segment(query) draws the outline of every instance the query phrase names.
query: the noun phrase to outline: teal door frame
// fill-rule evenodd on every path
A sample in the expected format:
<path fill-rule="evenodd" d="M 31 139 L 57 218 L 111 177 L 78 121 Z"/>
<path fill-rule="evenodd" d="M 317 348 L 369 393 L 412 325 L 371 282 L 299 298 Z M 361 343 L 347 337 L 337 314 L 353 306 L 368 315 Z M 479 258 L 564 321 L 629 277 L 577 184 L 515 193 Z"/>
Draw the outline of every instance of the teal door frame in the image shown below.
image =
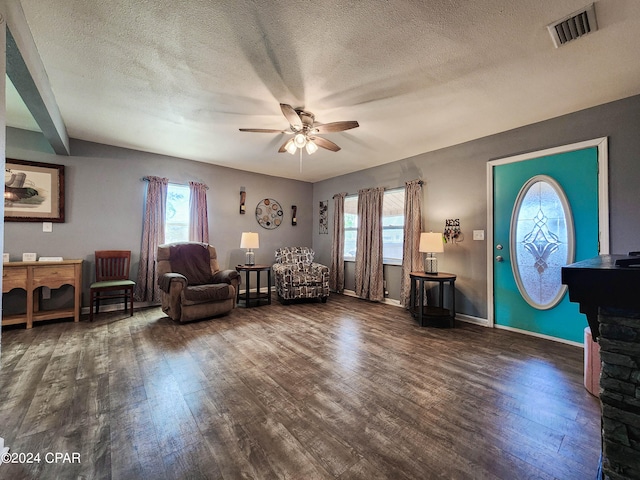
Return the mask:
<path fill-rule="evenodd" d="M 597 147 L 598 155 L 598 188 L 599 250 L 600 254 L 609 254 L 609 217 L 608 194 L 608 147 L 607 136 L 576 143 L 523 154 L 492 160 L 487 163 L 487 278 L 488 312 L 488 326 L 493 327 L 514 330 L 514 329 L 495 324 L 494 273 L 494 224 L 493 212 L 494 208 L 494 168 L 501 165 L 534 159 L 541 157 L 594 147 Z M 527 331 L 516 330 L 523 333 L 572 344 L 572 342 Z"/>

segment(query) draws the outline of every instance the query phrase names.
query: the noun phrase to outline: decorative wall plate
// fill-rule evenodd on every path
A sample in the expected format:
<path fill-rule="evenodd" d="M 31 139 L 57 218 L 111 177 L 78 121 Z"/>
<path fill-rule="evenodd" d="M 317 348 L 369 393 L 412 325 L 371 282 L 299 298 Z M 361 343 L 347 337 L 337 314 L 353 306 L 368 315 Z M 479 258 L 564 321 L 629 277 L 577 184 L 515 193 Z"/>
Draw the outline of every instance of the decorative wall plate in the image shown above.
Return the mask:
<path fill-rule="evenodd" d="M 282 223 L 283 215 L 283 210 L 279 203 L 275 199 L 266 198 L 259 202 L 256 208 L 256 220 L 264 229 L 275 229 Z"/>

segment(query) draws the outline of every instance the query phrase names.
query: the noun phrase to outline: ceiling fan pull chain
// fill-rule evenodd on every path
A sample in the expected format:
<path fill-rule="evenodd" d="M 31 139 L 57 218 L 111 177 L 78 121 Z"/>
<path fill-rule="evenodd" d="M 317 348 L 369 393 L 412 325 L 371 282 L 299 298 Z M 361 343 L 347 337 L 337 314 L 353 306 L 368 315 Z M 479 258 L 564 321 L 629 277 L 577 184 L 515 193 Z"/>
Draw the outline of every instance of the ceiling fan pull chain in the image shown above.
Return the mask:
<path fill-rule="evenodd" d="M 302 149 L 299 149 L 300 155 L 300 172 L 301 174 L 303 170 L 302 167 L 302 157 L 303 153 Z"/>

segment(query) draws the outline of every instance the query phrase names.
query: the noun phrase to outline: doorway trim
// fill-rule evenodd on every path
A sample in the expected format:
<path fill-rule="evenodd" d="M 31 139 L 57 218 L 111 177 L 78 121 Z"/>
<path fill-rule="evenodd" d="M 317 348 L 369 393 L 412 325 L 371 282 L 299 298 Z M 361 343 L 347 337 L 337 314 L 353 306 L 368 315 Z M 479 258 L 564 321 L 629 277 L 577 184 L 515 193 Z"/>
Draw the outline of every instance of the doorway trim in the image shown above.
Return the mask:
<path fill-rule="evenodd" d="M 487 162 L 487 287 L 488 322 L 487 326 L 494 328 L 515 329 L 495 325 L 494 282 L 494 270 L 493 247 L 494 242 L 493 193 L 493 171 L 496 166 L 512 163 L 594 147 L 598 148 L 598 188 L 599 254 L 609 254 L 609 210 L 608 187 L 608 137 L 601 137 L 595 139 L 502 158 Z M 516 330 L 521 333 L 559 341 L 557 338 L 522 330 Z"/>

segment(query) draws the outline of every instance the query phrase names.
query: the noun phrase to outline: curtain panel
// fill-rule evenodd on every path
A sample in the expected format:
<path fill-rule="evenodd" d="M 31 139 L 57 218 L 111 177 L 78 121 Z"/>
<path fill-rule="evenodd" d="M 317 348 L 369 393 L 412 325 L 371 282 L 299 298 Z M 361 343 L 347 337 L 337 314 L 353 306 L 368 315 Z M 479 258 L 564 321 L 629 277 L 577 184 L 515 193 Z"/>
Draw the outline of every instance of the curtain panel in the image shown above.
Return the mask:
<path fill-rule="evenodd" d="M 331 290 L 341 293 L 344 289 L 344 243 L 345 239 L 344 218 L 344 207 L 346 192 L 333 195 L 334 205 L 334 212 L 331 251 L 331 259 L 329 285 Z"/>
<path fill-rule="evenodd" d="M 208 217 L 206 192 L 208 188 L 205 184 L 189 181 L 190 195 L 190 200 L 189 209 L 190 213 L 189 234 L 189 240 L 197 242 L 209 243 Z"/>
<path fill-rule="evenodd" d="M 357 246 L 355 268 L 355 292 L 358 297 L 374 301 L 380 301 L 384 300 L 383 273 L 382 228 L 382 213 L 384 189 L 380 187 L 360 190 L 358 196 L 358 219 Z"/>
<path fill-rule="evenodd" d="M 403 246 L 402 279 L 400 295 L 400 303 L 407 309 L 410 304 L 410 272 L 417 271 L 424 271 L 423 260 L 423 254 L 419 252 L 420 236 L 422 229 L 422 186 L 423 182 L 420 180 L 412 180 L 405 183 L 404 223 Z"/>
<path fill-rule="evenodd" d="M 144 178 L 148 181 L 145 212 L 143 222 L 143 232 L 138 275 L 134 297 L 136 301 L 160 302 L 160 290 L 157 283 L 158 277 L 156 267 L 157 249 L 158 245 L 164 242 L 165 232 L 165 219 L 168 179 L 154 176 Z"/>

